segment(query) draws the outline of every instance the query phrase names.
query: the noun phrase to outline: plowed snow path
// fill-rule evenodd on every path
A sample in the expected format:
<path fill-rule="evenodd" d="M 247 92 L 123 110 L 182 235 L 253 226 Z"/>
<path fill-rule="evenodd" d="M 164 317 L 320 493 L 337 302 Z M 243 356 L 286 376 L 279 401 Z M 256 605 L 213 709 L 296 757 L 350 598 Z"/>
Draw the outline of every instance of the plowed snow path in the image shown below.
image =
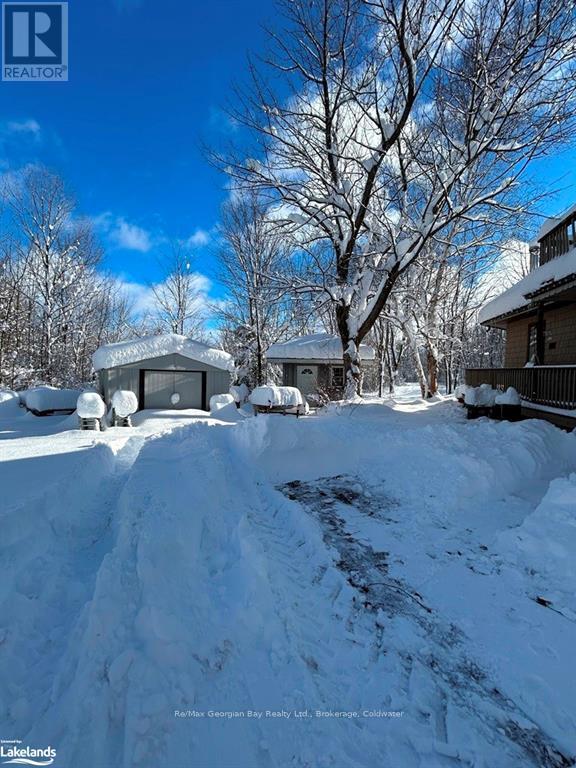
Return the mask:
<path fill-rule="evenodd" d="M 9 686 L 4 697 L 2 730 L 36 745 L 51 744 L 59 750 L 56 766 L 96 768 L 317 768 L 370 768 L 567 767 L 576 749 L 574 696 L 568 675 L 576 638 L 576 624 L 530 599 L 536 583 L 501 544 L 500 535 L 532 514 L 554 476 L 576 469 L 574 438 L 543 424 L 466 424 L 457 411 L 441 403 L 427 411 L 395 413 L 381 404 L 303 420 L 262 416 L 234 426 L 202 422 L 129 448 L 115 460 L 105 445 L 88 452 L 96 461 L 82 476 L 83 495 L 99 501 L 82 505 L 63 483 L 41 506 L 27 506 L 25 536 L 15 523 L 13 563 L 22 552 L 17 542 L 35 548 L 34 525 L 43 551 L 27 555 L 5 594 L 7 645 L 0 642 L 0 672 Z M 46 621 L 49 629 L 41 641 L 27 639 L 25 624 L 31 615 L 38 633 Z M 52 609 L 62 623 L 50 625 Z"/>

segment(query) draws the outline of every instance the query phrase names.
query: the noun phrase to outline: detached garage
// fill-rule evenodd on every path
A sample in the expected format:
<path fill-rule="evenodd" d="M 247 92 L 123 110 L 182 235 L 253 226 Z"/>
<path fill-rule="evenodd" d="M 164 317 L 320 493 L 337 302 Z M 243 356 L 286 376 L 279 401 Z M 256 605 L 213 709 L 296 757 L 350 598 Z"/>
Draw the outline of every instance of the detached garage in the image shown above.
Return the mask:
<path fill-rule="evenodd" d="M 165 334 L 102 346 L 93 355 L 93 365 L 99 376 L 101 394 L 108 405 L 116 390 L 130 390 L 138 397 L 139 409 L 194 409 L 207 410 L 211 395 L 228 393 L 233 360 L 228 353 L 176 334 Z"/>

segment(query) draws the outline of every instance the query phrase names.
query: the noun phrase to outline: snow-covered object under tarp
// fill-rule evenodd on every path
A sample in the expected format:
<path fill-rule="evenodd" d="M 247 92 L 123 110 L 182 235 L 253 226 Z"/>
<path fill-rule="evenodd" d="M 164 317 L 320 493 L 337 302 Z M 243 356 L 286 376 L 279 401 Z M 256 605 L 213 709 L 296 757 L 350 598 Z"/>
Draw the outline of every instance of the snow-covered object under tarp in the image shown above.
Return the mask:
<path fill-rule="evenodd" d="M 469 385 L 463 384 L 459 384 L 455 389 L 454 393 L 454 397 L 459 400 L 465 399 L 466 392 L 470 389 Z"/>
<path fill-rule="evenodd" d="M 521 405 L 521 399 L 516 389 L 512 387 L 508 387 L 506 392 L 498 394 L 495 399 L 495 403 L 499 405 L 510 405 L 517 406 Z"/>
<path fill-rule="evenodd" d="M 302 394 L 298 388 L 286 386 L 264 385 L 254 389 L 250 395 L 250 402 L 254 405 L 265 407 L 293 407 L 304 406 L 305 401 Z"/>
<path fill-rule="evenodd" d="M 76 410 L 79 417 L 85 419 L 99 419 L 104 416 L 106 409 L 105 404 L 99 394 L 95 392 L 84 392 L 78 397 Z"/>
<path fill-rule="evenodd" d="M 266 356 L 269 361 L 288 359 L 317 360 L 337 361 L 341 363 L 343 356 L 342 342 L 339 337 L 324 333 L 319 333 L 295 338 L 286 342 L 273 344 L 268 350 Z M 374 349 L 368 345 L 360 343 L 359 352 L 361 360 L 373 360 L 375 356 Z"/>
<path fill-rule="evenodd" d="M 227 352 L 210 347 L 202 343 L 177 334 L 162 334 L 101 346 L 92 356 L 93 367 L 97 371 L 171 354 L 178 354 L 195 361 L 209 365 L 222 370 L 231 370 L 233 366 L 233 358 Z"/>
<path fill-rule="evenodd" d="M 27 409 L 35 413 L 49 413 L 55 411 L 69 411 L 73 412 L 76 408 L 77 400 L 82 391 L 73 389 L 60 389 L 49 386 L 41 386 L 19 392 L 20 400 L 23 402 Z"/>
<path fill-rule="evenodd" d="M 494 405 L 496 401 L 496 397 L 500 394 L 498 390 L 493 389 L 489 384 L 483 384 L 478 387 L 471 387 L 467 389 L 464 396 L 465 404 L 470 406 L 483 407 L 490 407 Z"/>
<path fill-rule="evenodd" d="M 219 394 L 213 395 L 210 399 L 210 411 L 215 412 L 219 410 L 228 405 L 236 403 L 234 397 L 230 394 Z"/>
<path fill-rule="evenodd" d="M 556 281 L 563 279 L 573 274 L 576 281 L 576 247 L 567 253 L 550 261 L 534 270 L 510 288 L 495 298 L 488 302 L 480 309 L 478 317 L 480 323 L 486 323 L 493 319 L 507 314 L 528 304 L 530 300 L 526 296 L 534 292 L 552 285 Z"/>
<path fill-rule="evenodd" d="M 132 391 L 124 390 L 117 390 L 112 397 L 112 406 L 116 414 L 121 418 L 125 418 L 137 412 L 138 408 L 138 401 L 136 396 Z"/>
<path fill-rule="evenodd" d="M 230 388 L 230 393 L 236 403 L 240 404 L 244 404 L 248 400 L 249 396 L 249 390 L 246 384 L 242 383 L 237 385 L 232 385 Z"/>

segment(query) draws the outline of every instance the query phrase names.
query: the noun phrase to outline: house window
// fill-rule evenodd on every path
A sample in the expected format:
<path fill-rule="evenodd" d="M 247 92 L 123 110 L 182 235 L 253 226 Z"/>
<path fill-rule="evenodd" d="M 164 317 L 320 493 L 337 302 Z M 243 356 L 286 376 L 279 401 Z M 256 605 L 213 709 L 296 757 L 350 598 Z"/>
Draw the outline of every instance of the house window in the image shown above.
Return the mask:
<path fill-rule="evenodd" d="M 538 327 L 537 323 L 529 324 L 528 331 L 528 339 L 527 362 L 534 364 L 538 364 Z"/>
<path fill-rule="evenodd" d="M 344 367 L 332 367 L 332 386 L 338 388 L 342 388 L 344 385 Z"/>

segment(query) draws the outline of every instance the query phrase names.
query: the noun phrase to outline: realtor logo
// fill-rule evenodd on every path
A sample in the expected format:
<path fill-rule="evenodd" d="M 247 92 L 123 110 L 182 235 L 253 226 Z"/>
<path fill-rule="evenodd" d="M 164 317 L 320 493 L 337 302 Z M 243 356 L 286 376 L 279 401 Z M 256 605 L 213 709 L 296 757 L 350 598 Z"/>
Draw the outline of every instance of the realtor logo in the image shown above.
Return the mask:
<path fill-rule="evenodd" d="M 3 6 L 2 63 L 2 81 L 31 82 L 68 81 L 68 2 L 51 2 L 27 3 L 5 2 Z"/>

